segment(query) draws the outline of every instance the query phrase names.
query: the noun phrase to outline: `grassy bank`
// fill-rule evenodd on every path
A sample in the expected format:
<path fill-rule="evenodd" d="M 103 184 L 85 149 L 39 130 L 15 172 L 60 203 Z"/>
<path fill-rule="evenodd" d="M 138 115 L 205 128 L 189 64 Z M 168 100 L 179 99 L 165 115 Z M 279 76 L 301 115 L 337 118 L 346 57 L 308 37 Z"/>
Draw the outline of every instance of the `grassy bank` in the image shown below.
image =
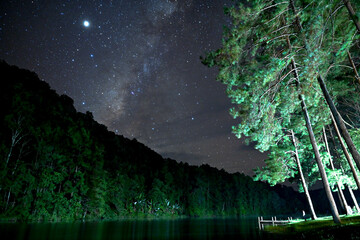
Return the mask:
<path fill-rule="evenodd" d="M 360 215 L 355 215 L 347 216 L 343 215 L 341 218 L 341 224 L 335 224 L 332 219 L 332 217 L 323 217 L 316 220 L 310 220 L 306 221 L 302 220 L 295 220 L 291 223 L 286 225 L 278 226 L 270 226 L 272 225 L 265 226 L 265 232 L 269 235 L 278 239 L 360 239 Z"/>

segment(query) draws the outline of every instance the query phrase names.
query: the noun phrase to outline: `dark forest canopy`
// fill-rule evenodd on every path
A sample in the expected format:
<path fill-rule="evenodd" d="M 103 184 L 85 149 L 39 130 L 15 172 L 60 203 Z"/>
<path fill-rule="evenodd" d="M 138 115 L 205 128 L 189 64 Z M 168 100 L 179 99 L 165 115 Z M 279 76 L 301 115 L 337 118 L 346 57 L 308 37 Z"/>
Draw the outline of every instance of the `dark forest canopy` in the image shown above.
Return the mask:
<path fill-rule="evenodd" d="M 201 216 L 278 214 L 294 213 L 304 208 L 303 200 L 298 193 L 287 187 L 271 187 L 265 183 L 255 182 L 249 177 L 239 173 L 233 174 L 205 165 L 199 167 L 177 162 L 170 159 L 164 159 L 158 154 L 134 139 L 130 140 L 107 130 L 105 126 L 98 123 L 94 120 L 91 113 L 80 113 L 75 110 L 72 99 L 65 95 L 60 96 L 45 82 L 40 80 L 35 73 L 0 62 L 1 81 L 0 96 L 1 111 L 0 116 L 0 155 L 2 159 L 0 169 L 0 213 L 2 218 L 23 221 L 66 221 L 78 219 L 113 219 L 129 217 L 164 216 Z"/>

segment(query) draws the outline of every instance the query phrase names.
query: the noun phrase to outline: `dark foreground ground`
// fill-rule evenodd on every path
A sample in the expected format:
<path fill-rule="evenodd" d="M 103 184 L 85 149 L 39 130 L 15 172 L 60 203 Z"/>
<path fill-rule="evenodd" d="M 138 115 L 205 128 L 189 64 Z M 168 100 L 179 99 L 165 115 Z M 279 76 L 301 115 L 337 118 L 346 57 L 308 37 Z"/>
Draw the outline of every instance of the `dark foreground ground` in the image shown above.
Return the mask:
<path fill-rule="evenodd" d="M 278 239 L 290 239 L 294 240 L 299 239 L 339 239 L 343 240 L 354 239 L 360 239 L 360 216 L 358 215 L 352 216 L 342 216 L 341 218 L 342 224 L 334 224 L 331 217 L 319 218 L 321 219 L 310 221 L 301 221 L 286 225 L 280 226 L 265 226 L 265 234 L 271 238 Z"/>

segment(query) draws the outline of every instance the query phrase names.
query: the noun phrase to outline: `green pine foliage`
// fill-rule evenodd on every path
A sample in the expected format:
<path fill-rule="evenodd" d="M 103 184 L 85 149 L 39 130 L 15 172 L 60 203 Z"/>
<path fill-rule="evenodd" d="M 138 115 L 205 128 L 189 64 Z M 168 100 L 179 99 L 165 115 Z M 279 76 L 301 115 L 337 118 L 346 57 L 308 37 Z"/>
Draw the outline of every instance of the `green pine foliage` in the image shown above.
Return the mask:
<path fill-rule="evenodd" d="M 323 0 L 318 1 L 296 0 L 283 1 L 279 0 L 239 2 L 225 11 L 231 21 L 231 25 L 225 28 L 221 49 L 206 54 L 201 62 L 210 67 L 218 66 L 219 71 L 218 80 L 227 86 L 227 93 L 235 107 L 230 109 L 230 114 L 240 121 L 238 125 L 233 127 L 233 132 L 238 138 L 245 136 L 248 142 L 254 142 L 257 150 L 270 152 L 266 161 L 266 166 L 255 170 L 255 179 L 266 181 L 273 185 L 288 179 L 298 178 L 297 171 L 293 158 L 294 148 L 288 138 L 289 131 L 293 130 L 298 141 L 301 164 L 304 168 L 309 185 L 315 182 L 319 176 L 304 121 L 299 99 L 299 94 L 304 99 L 314 132 L 318 142 L 322 142 L 321 133 L 323 127 L 331 124 L 330 112 L 316 78 L 319 74 L 324 77 L 331 95 L 344 119 L 354 124 L 351 132 L 356 132 L 359 127 L 359 85 L 349 64 L 348 51 L 352 52 L 356 66 L 359 66 L 359 44 L 360 34 L 356 34 L 356 27 L 351 21 L 347 10 L 341 1 Z M 299 80 L 299 85 L 293 74 L 294 70 L 291 66 L 291 59 L 295 59 Z M 325 165 L 328 165 L 326 149 L 320 144 L 321 155 Z M 355 142 L 359 147 L 358 139 L 353 133 Z M 358 3 L 354 3 L 354 8 L 359 8 Z"/>

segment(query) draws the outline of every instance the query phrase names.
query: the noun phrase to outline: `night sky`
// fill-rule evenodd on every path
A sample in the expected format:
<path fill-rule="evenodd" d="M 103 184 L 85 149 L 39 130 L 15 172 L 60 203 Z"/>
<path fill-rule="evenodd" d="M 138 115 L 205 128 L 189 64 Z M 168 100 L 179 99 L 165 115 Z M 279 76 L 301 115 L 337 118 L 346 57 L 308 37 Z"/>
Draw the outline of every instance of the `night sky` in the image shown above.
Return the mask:
<path fill-rule="evenodd" d="M 223 13 L 223 6 L 231 1 L 209 0 L 156 0 L 60 1 L 56 0 L 20 1 L 11 1 L 1 0 L 0 5 L 0 58 L 11 64 L 34 71 L 59 94 L 65 94 L 74 99 L 76 110 L 83 112 L 89 111 L 93 113 L 95 120 L 107 126 L 109 130 L 129 138 L 135 138 L 163 156 L 194 165 L 207 164 L 231 172 L 241 172 L 252 176 L 252 169 L 260 164 L 266 156 L 246 145 L 231 133 L 231 126 L 237 123 L 228 113 L 231 104 L 225 93 L 225 86 L 216 81 L 217 69 L 210 69 L 201 64 L 199 57 L 208 51 L 214 50 L 220 47 L 223 28 L 229 21 Z"/>

